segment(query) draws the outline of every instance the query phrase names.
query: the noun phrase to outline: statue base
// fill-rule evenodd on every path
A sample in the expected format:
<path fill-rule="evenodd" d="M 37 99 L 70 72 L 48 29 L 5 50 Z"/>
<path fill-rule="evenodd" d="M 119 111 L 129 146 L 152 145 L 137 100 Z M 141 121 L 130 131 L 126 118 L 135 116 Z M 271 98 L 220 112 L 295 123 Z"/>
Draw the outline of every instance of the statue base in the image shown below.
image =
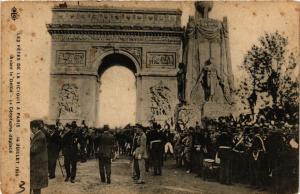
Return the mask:
<path fill-rule="evenodd" d="M 210 102 L 206 102 L 203 107 L 202 116 L 202 117 L 213 118 L 217 118 L 223 116 L 228 116 L 234 112 L 235 111 L 234 106 L 235 105 L 226 104 L 222 103 Z"/>

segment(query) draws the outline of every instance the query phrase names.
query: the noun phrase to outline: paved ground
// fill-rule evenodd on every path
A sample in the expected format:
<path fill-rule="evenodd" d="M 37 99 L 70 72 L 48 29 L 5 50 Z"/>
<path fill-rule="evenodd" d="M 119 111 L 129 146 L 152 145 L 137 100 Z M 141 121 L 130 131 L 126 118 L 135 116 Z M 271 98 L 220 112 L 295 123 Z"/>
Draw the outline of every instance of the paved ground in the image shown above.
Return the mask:
<path fill-rule="evenodd" d="M 204 181 L 200 178 L 196 178 L 194 174 L 187 174 L 183 170 L 174 168 L 173 161 L 167 162 L 163 170 L 163 176 L 153 176 L 149 173 L 146 178 L 147 183 L 143 185 L 138 185 L 134 184 L 131 178 L 131 169 L 129 160 L 125 159 L 119 159 L 112 163 L 112 184 L 108 185 L 100 182 L 98 168 L 98 164 L 97 160 L 90 160 L 85 163 L 78 163 L 78 169 L 75 183 L 65 182 L 59 169 L 56 172 L 56 179 L 50 180 L 48 188 L 42 190 L 42 193 L 53 194 L 57 194 L 61 193 L 68 194 L 73 194 L 86 193 L 90 194 L 94 193 L 105 194 L 148 194 L 152 193 L 159 194 L 188 194 L 192 193 L 207 194 L 230 194 L 245 193 L 266 194 L 266 192 L 261 192 L 251 189 L 249 186 L 236 184 L 231 186 L 223 185 L 216 182 L 212 182 Z"/>

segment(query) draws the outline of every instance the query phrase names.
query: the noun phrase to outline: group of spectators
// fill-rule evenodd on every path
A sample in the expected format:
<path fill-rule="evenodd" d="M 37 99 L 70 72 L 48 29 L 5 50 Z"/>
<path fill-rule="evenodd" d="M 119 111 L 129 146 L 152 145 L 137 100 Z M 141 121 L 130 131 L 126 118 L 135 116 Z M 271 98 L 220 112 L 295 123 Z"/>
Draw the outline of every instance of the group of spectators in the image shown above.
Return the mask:
<path fill-rule="evenodd" d="M 218 181 L 222 184 L 230 185 L 235 183 L 242 184 L 250 184 L 254 189 L 265 190 L 269 190 L 273 192 L 280 193 L 297 191 L 298 183 L 298 165 L 299 159 L 298 155 L 299 151 L 298 124 L 292 125 L 283 122 L 267 121 L 260 119 L 254 121 L 242 115 L 237 122 L 232 116 L 228 117 L 221 117 L 215 120 L 209 119 L 203 119 L 201 127 L 197 122 L 195 127 L 189 127 L 187 128 L 182 125 L 176 125 L 175 130 L 170 130 L 170 125 L 167 123 L 161 125 L 154 122 L 148 127 L 141 127 L 147 139 L 146 147 L 149 154 L 145 161 L 145 166 L 146 172 L 153 167 L 153 175 L 161 175 L 164 161 L 168 158 L 174 159 L 178 168 L 182 168 L 188 173 L 192 173 L 204 180 L 213 180 Z M 119 146 L 128 144 L 121 143 L 123 138 L 119 138 Z M 133 142 L 133 151 L 134 149 L 135 139 Z M 116 136 L 122 136 L 121 133 Z M 127 149 L 125 145 L 123 149 Z"/>
<path fill-rule="evenodd" d="M 104 126 L 101 131 L 96 130 L 94 134 L 89 133 L 89 129 L 83 120 L 80 126 L 77 125 L 76 121 L 71 122 L 64 125 L 58 120 L 55 125 L 50 125 L 46 124 L 41 120 L 33 120 L 30 124 L 31 131 L 30 160 L 30 189 L 35 194 L 41 193 L 41 189 L 48 186 L 48 178 L 53 180 L 56 176 L 57 162 L 63 176 L 65 177 L 65 182 L 69 182 L 74 183 L 75 181 L 78 161 L 86 162 L 92 152 L 94 157 L 99 158 L 99 169 L 101 182 L 111 183 L 111 159 L 113 156 L 113 152 L 115 145 L 115 137 L 109 130 L 108 126 Z M 60 159 L 63 155 L 63 165 Z"/>
<path fill-rule="evenodd" d="M 271 190 L 277 193 L 282 193 L 290 190 L 297 191 L 298 181 L 298 154 L 299 148 L 298 129 L 298 125 L 292 126 L 287 126 L 283 123 L 266 122 L 260 123 L 259 121 L 241 122 L 237 122 L 231 117 L 217 119 L 208 121 L 204 127 L 196 126 L 183 131 L 178 135 L 176 134 L 173 142 L 178 166 L 182 166 L 182 162 L 188 173 L 192 172 L 196 173 L 198 177 L 202 177 L 204 180 L 211 179 L 218 181 L 222 184 L 231 184 L 236 183 L 249 184 L 257 189 L 264 190 Z"/>
<path fill-rule="evenodd" d="M 46 137 L 48 161 L 48 175 L 50 179 L 55 178 L 55 171 L 61 149 L 64 157 L 64 165 L 58 163 L 62 173 L 64 172 L 61 166 L 65 167 L 66 181 L 75 182 L 77 161 L 85 162 L 89 159 L 99 158 L 99 164 L 101 181 L 110 183 L 110 160 L 116 159 L 121 155 L 131 158 L 132 164 L 132 178 L 136 184 L 146 184 L 145 173 L 150 172 L 155 176 L 162 176 L 164 162 L 168 160 L 176 166 L 205 180 L 214 180 L 229 185 L 234 183 L 249 184 L 255 188 L 263 190 L 267 189 L 279 193 L 291 190 L 297 190 L 298 182 L 298 125 L 287 125 L 281 122 L 267 121 L 260 119 L 255 121 L 243 117 L 237 121 L 230 117 L 222 117 L 214 120 L 203 119 L 201 125 L 197 122 L 194 127 L 187 127 L 178 123 L 173 130 L 168 123 L 159 124 L 155 121 L 150 121 L 150 126 L 146 127 L 138 124 L 134 126 L 129 125 L 122 129 L 111 129 L 107 126 L 100 128 L 92 128 L 87 126 L 83 120 L 79 127 L 75 121 L 64 125 L 59 121 L 54 125 L 48 125 L 40 121 L 32 125 L 37 127 Z M 100 158 L 99 148 L 104 146 L 105 157 Z M 103 136 L 108 132 L 112 137 Z M 103 175 L 100 168 L 107 173 Z M 33 174 L 36 168 L 32 166 Z"/>

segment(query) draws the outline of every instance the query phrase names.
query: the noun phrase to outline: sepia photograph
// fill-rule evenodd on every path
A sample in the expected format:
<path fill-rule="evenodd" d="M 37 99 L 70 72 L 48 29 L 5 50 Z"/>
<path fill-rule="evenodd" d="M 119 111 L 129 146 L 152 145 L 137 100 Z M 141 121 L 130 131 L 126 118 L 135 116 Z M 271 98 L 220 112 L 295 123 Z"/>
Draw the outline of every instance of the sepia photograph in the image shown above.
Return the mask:
<path fill-rule="evenodd" d="M 199 194 L 298 194 L 299 182 L 299 86 L 300 6 L 296 1 L 146 1 L 1 1 L 1 72 L 0 193 L 7 194 L 23 193 L 36 194 Z"/>

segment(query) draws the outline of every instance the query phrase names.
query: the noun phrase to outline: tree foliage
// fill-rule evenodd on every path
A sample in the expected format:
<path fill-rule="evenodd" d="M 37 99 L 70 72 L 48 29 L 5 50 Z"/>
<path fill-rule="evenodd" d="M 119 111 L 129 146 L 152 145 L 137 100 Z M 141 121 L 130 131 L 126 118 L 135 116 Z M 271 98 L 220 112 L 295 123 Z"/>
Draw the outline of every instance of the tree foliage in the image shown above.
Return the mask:
<path fill-rule="evenodd" d="M 297 64 L 295 55 L 293 53 L 289 53 L 287 49 L 288 42 L 288 38 L 277 32 L 273 33 L 267 33 L 259 39 L 259 44 L 252 46 L 245 56 L 241 68 L 247 73 L 248 77 L 241 81 L 240 86 L 237 90 L 237 93 L 241 98 L 242 103 L 248 106 L 253 114 L 258 101 L 260 101 L 260 105 L 269 106 L 283 107 L 286 109 L 292 110 L 297 112 L 298 108 L 299 100 L 298 98 L 299 94 L 297 80 L 297 76 L 295 72 Z"/>

